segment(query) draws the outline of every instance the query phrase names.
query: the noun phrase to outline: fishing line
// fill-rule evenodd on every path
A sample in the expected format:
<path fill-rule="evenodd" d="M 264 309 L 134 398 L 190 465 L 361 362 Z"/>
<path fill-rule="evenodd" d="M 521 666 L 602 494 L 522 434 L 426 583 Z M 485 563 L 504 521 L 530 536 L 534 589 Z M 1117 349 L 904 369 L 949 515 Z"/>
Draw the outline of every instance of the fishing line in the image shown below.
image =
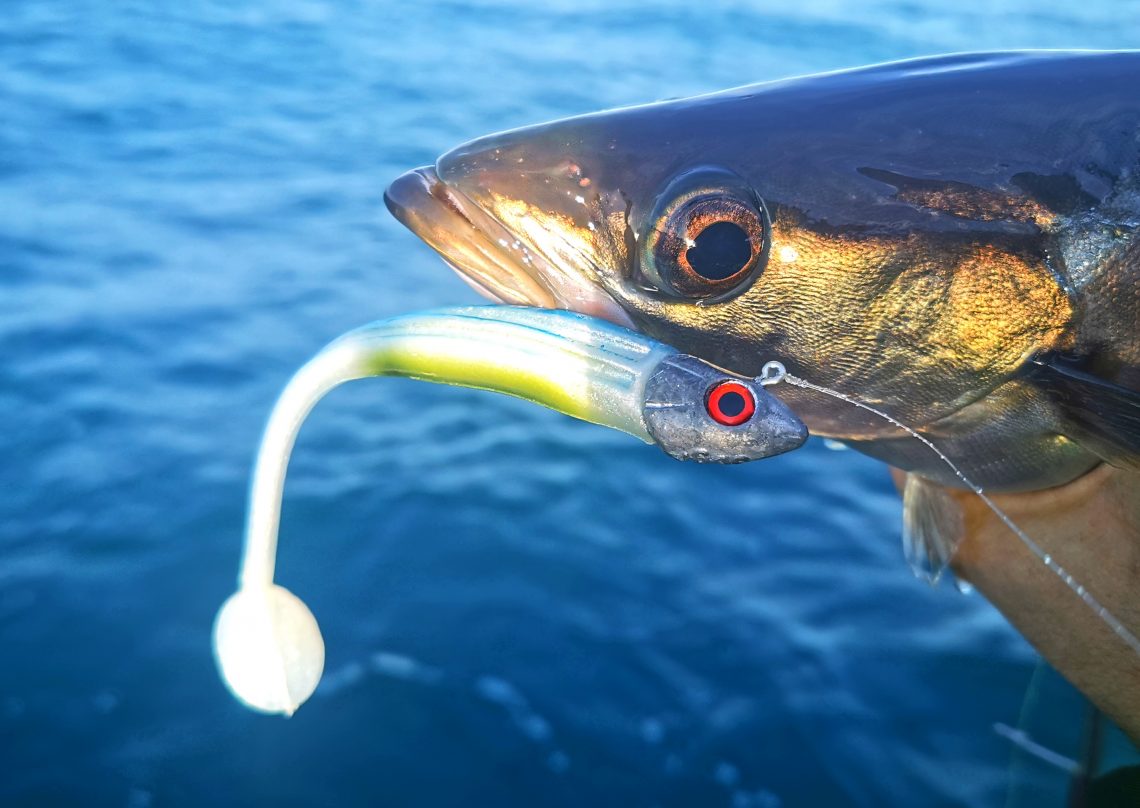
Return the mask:
<path fill-rule="evenodd" d="M 967 488 L 977 495 L 986 506 L 1014 533 L 1027 549 L 1053 573 L 1097 615 L 1100 619 L 1140 657 L 1140 640 L 1044 549 L 1018 526 L 984 491 L 982 487 L 975 484 L 930 440 L 888 414 L 841 392 L 812 383 L 788 373 L 782 363 L 773 361 L 764 364 L 760 378 L 760 384 L 767 386 L 781 382 L 820 393 L 843 401 L 880 417 L 920 441 L 948 466 Z"/>

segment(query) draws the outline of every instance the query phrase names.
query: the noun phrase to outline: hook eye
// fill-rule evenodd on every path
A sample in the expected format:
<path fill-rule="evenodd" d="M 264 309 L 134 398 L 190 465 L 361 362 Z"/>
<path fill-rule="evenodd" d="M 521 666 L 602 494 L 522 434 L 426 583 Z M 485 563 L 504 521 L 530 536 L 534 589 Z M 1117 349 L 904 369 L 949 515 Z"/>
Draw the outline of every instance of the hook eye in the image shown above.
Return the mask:
<path fill-rule="evenodd" d="M 759 381 L 761 385 L 767 386 L 775 384 L 784 380 L 787 375 L 786 367 L 778 361 L 769 361 L 763 366 Z"/>

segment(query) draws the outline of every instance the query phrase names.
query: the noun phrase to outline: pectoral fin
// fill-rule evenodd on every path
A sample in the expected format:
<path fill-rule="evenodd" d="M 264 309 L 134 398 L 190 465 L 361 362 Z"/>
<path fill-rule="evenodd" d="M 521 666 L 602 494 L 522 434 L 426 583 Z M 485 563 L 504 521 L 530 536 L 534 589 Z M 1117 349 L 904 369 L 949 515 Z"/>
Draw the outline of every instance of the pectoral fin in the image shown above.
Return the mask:
<path fill-rule="evenodd" d="M 944 488 L 910 472 L 906 477 L 903 495 L 903 544 L 905 557 L 915 575 L 931 584 L 936 584 L 949 564 L 964 535 L 964 524 L 961 508 Z"/>
<path fill-rule="evenodd" d="M 1047 357 L 1033 362 L 1030 374 L 1035 383 L 1044 389 L 1061 410 L 1066 423 L 1066 435 L 1110 464 L 1122 468 L 1140 471 L 1140 392 L 1119 386 L 1084 371 L 1071 362 L 1057 357 Z"/>

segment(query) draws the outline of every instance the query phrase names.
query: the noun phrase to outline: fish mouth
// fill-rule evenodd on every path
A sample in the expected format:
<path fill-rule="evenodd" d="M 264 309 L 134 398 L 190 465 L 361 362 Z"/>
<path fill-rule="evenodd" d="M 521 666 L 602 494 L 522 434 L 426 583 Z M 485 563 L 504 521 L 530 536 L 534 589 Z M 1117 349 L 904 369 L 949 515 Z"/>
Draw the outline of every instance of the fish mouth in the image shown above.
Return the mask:
<path fill-rule="evenodd" d="M 437 252 L 452 269 L 480 294 L 498 303 L 571 310 L 603 318 L 622 326 L 633 328 L 632 322 L 615 300 L 603 290 L 588 281 L 574 268 L 552 260 L 525 240 L 455 186 L 441 179 L 436 167 L 428 166 L 408 171 L 393 181 L 384 194 L 385 205 L 395 217 Z"/>

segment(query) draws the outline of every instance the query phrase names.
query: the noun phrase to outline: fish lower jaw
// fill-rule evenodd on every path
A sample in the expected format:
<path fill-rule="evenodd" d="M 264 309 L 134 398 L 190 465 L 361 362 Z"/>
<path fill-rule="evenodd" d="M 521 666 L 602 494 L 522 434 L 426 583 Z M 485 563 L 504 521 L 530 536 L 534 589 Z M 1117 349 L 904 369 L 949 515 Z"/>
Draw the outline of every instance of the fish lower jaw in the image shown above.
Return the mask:
<path fill-rule="evenodd" d="M 549 259 L 501 221 L 459 190 L 442 180 L 433 167 L 424 167 L 407 172 L 392 183 L 385 193 L 385 203 L 396 218 L 432 247 L 457 274 L 479 294 L 496 303 L 570 310 L 606 320 L 633 330 L 633 323 L 614 298 L 575 269 Z"/>
<path fill-rule="evenodd" d="M 447 265 L 463 282 L 480 295 L 493 303 L 500 304 L 509 304 L 518 303 L 522 305 L 531 305 L 528 301 L 516 301 L 508 300 L 498 294 L 488 287 L 482 284 L 472 276 L 462 270 L 449 260 L 443 259 Z"/>
<path fill-rule="evenodd" d="M 626 312 L 613 301 L 596 297 L 582 298 L 566 301 L 555 298 L 553 302 L 546 300 L 540 300 L 509 298 L 484 285 L 476 278 L 465 272 L 450 261 L 445 259 L 445 263 L 473 290 L 492 303 L 507 305 L 524 305 L 539 308 L 562 309 L 601 319 L 634 331 L 638 330 Z"/>

